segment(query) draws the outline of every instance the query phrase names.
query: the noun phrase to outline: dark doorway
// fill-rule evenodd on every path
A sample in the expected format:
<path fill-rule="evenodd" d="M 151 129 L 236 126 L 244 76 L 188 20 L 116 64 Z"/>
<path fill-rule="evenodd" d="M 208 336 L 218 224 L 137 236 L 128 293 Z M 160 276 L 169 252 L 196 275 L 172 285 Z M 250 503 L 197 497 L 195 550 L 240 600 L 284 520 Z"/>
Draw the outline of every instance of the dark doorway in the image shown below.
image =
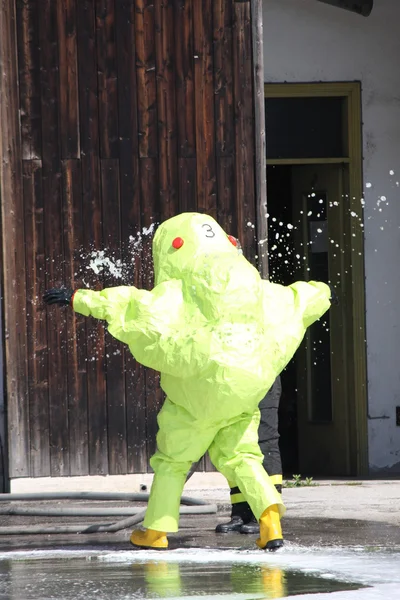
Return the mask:
<path fill-rule="evenodd" d="M 298 274 L 298 268 L 295 262 L 295 242 L 293 230 L 286 227 L 293 221 L 291 165 L 267 166 L 268 222 L 268 243 L 270 279 L 275 283 L 287 285 L 293 282 Z M 293 358 L 282 374 L 282 394 L 279 411 L 280 448 L 281 452 L 284 476 L 290 477 L 299 470 L 298 449 L 297 400 L 297 375 L 296 358 Z"/>
<path fill-rule="evenodd" d="M 339 306 L 334 306 L 308 329 L 303 342 L 282 375 L 282 395 L 280 411 L 281 450 L 285 474 L 300 473 L 304 475 L 346 475 L 349 471 L 350 445 L 348 411 L 348 367 L 344 354 L 348 343 L 347 328 L 346 290 L 349 274 L 344 261 L 348 236 L 344 226 L 348 194 L 344 194 L 347 166 L 338 164 L 290 165 L 268 166 L 269 253 L 270 277 L 273 282 L 288 285 L 299 280 L 314 280 L 332 284 L 341 299 Z"/>

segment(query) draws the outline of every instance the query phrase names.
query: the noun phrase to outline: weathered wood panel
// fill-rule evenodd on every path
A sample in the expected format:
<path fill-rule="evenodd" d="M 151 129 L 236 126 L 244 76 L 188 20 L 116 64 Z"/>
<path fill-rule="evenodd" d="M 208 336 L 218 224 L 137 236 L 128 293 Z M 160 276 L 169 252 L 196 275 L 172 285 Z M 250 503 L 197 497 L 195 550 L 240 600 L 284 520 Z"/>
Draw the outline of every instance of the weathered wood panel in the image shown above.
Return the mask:
<path fill-rule="evenodd" d="M 113 474 L 127 473 L 126 420 L 124 357 L 125 352 L 123 345 L 114 338 L 106 330 L 106 377 L 107 411 L 108 459 L 108 473 Z M 103 279 L 104 287 L 113 287 L 121 284 L 122 270 L 120 265 L 122 257 L 121 248 L 121 219 L 119 183 L 119 164 L 116 159 L 102 160 L 101 169 L 102 203 L 103 240 L 107 255 L 114 265 L 113 269 L 106 271 Z"/>
<path fill-rule="evenodd" d="M 138 157 L 126 151 L 125 144 L 121 145 L 120 176 L 121 197 L 126 199 L 121 205 L 122 239 L 122 260 L 126 268 L 126 283 L 135 285 L 137 287 L 143 287 L 142 228 L 139 161 Z M 145 371 L 144 367 L 135 361 L 130 352 L 126 349 L 125 356 L 126 421 L 127 425 L 127 431 L 126 435 L 128 472 L 146 472 L 148 460 L 146 438 L 146 390 Z"/>
<path fill-rule="evenodd" d="M 42 130 L 43 192 L 45 202 L 44 216 L 46 264 L 46 288 L 57 287 L 64 283 L 64 261 L 62 232 L 63 228 L 62 215 L 61 166 L 60 124 L 59 113 L 59 89 L 58 78 L 59 72 L 57 16 L 57 3 L 50 0 L 44 0 L 40 5 L 39 31 L 41 78 Z M 51 352 L 51 360 L 49 360 L 49 410 L 50 432 L 50 454 L 51 476 L 63 476 L 69 474 L 68 398 L 67 389 L 67 354 L 66 350 L 67 330 L 66 311 L 61 308 L 57 308 L 47 314 L 48 342 Z"/>
<path fill-rule="evenodd" d="M 179 212 L 188 212 L 197 211 L 196 175 L 196 158 L 179 158 Z"/>
<path fill-rule="evenodd" d="M 214 87 L 213 74 L 213 31 L 212 24 L 213 4 L 212 0 L 205 0 L 201 2 L 194 2 L 194 47 L 195 69 L 195 111 L 196 133 L 197 183 L 197 198 L 198 210 L 209 214 L 215 218 L 217 213 L 217 191 L 215 149 Z"/>
<path fill-rule="evenodd" d="M 100 148 L 100 158 L 118 158 L 118 103 L 117 88 L 116 29 L 115 0 L 96 0 L 96 37 L 98 80 L 99 110 Z"/>
<path fill-rule="evenodd" d="M 70 465 L 70 476 L 83 475 L 88 473 L 89 467 L 88 436 L 88 400 L 87 377 L 87 351 L 86 320 L 80 316 L 67 309 L 67 368 L 69 429 Z M 81 261 L 80 254 L 84 243 L 82 200 L 82 187 L 81 164 L 79 160 L 63 160 L 62 167 L 62 189 L 64 237 L 65 279 L 73 290 L 81 285 L 78 275 Z"/>
<path fill-rule="evenodd" d="M 0 191 L 2 222 L 2 258 L 4 262 L 4 295 L 5 339 L 8 415 L 8 440 L 11 478 L 30 475 L 29 402 L 28 391 L 26 301 L 24 220 L 20 128 L 19 111 L 16 24 L 15 6 L 12 0 L 2 1 L 0 13 L 0 70 L 2 74 L 0 78 L 0 116 L 1 128 L 0 151 Z"/>
<path fill-rule="evenodd" d="M 80 158 L 79 124 L 78 87 L 77 46 L 77 33 L 76 0 L 57 0 L 57 14 L 59 59 L 60 129 L 61 156 L 66 159 L 71 158 Z"/>
<path fill-rule="evenodd" d="M 137 91 L 138 105 L 139 153 L 141 157 L 156 157 L 158 153 L 158 142 L 157 125 L 156 92 L 155 47 L 154 4 L 154 0 L 135 0 L 136 15 L 135 21 L 136 59 L 137 81 Z"/>
<path fill-rule="evenodd" d="M 142 273 L 142 284 L 145 289 L 152 289 L 154 282 L 154 277 L 153 264 L 151 258 L 151 252 L 152 236 L 148 234 L 154 230 L 156 224 L 160 222 L 161 217 L 160 196 L 158 192 L 158 183 L 157 160 L 150 158 L 140 160 L 141 197 L 142 199 L 142 230 L 143 250 Z M 155 438 L 157 430 L 157 422 L 156 418 L 163 401 L 163 394 L 159 386 L 159 374 L 151 369 L 146 369 L 145 373 L 146 387 L 146 439 L 147 453 L 150 458 L 155 449 Z"/>
<path fill-rule="evenodd" d="M 22 154 L 21 159 L 40 159 L 41 155 L 41 103 L 40 80 L 40 50 L 38 26 L 38 0 L 27 2 L 23 0 L 18 0 L 17 5 L 18 59 L 20 111 Z"/>
<path fill-rule="evenodd" d="M 89 467 L 89 474 L 106 474 L 108 470 L 107 412 L 106 397 L 104 324 L 89 317 L 86 322 L 87 336 L 87 373 L 88 381 Z M 91 256 L 91 252 L 95 253 L 103 247 L 101 187 L 100 170 L 100 160 L 96 154 L 91 153 L 82 157 L 83 207 L 84 250 Z M 91 269 L 86 269 L 82 283 L 93 289 L 99 289 L 103 287 L 101 277 Z"/>
<path fill-rule="evenodd" d="M 194 71 L 194 59 L 193 16 L 193 3 L 196 0 L 176 0 L 175 5 L 175 13 L 174 17 L 175 25 L 175 42 L 176 46 L 175 50 L 176 60 L 176 95 L 178 139 L 178 153 L 180 157 L 191 158 L 196 157 L 195 116 Z"/>
<path fill-rule="evenodd" d="M 26 266 L 27 304 L 27 338 L 29 386 L 30 442 L 30 463 L 32 476 L 42 477 L 51 475 L 50 454 L 49 409 L 48 347 L 46 311 L 41 299 L 45 290 L 45 279 L 46 267 L 44 209 L 44 201 L 42 185 L 42 170 L 40 161 L 23 161 L 23 188 L 25 212 L 25 244 Z"/>
<path fill-rule="evenodd" d="M 44 289 L 52 286 L 87 287 L 98 290 L 110 285 L 134 285 L 150 289 L 154 282 L 151 247 L 154 231 L 161 221 L 181 211 L 198 211 L 213 214 L 230 234 L 239 235 L 248 257 L 256 259 L 256 230 L 247 223 L 255 224 L 253 80 L 250 2 L 222 0 L 2 0 L 0 57 L 7 76 L 1 79 L 2 158 L 1 167 L 8 401 L 12 476 L 72 475 L 146 472 L 155 447 L 156 417 L 164 398 L 157 373 L 138 365 L 127 349 L 108 335 L 102 322 L 76 315 L 68 308 L 45 308 L 40 301 Z M 208 457 L 204 459 L 201 467 L 211 469 Z"/>
<path fill-rule="evenodd" d="M 225 0 L 214 0 L 213 5 L 214 23 L 213 27 L 214 33 L 214 70 L 215 104 L 216 150 L 217 156 L 233 156 L 235 151 L 233 85 L 233 69 L 232 54 L 233 50 L 232 37 L 233 14 L 232 3 Z"/>
<path fill-rule="evenodd" d="M 250 1 L 234 3 L 233 50 L 235 126 L 235 167 L 236 209 L 238 232 L 245 256 L 255 263 L 256 247 L 256 230 L 254 176 L 254 127 L 253 104 L 249 102 L 249 98 L 253 98 L 252 46 L 251 39 Z"/>
<path fill-rule="evenodd" d="M 169 218 L 177 213 L 178 197 L 177 129 L 175 86 L 175 57 L 174 38 L 175 32 L 173 3 L 169 1 L 155 4 L 155 32 L 157 91 L 158 140 L 159 166 L 159 189 L 162 220 Z"/>
<path fill-rule="evenodd" d="M 234 183 L 235 179 L 235 156 L 223 156 L 217 158 L 218 168 L 218 221 L 228 234 L 238 236 L 237 213 L 231 209 L 234 205 L 236 196 Z"/>
<path fill-rule="evenodd" d="M 95 14 L 94 0 L 80 0 L 77 4 L 77 24 L 78 60 L 79 104 L 80 146 L 84 157 L 90 153 L 98 154 L 99 142 L 99 126 L 98 107 L 97 84 L 97 66 L 96 43 Z"/>
<path fill-rule="evenodd" d="M 118 119 L 119 141 L 119 159 L 125 166 L 132 155 L 138 155 L 138 112 L 136 61 L 135 38 L 135 8 L 132 0 L 119 0 L 116 5 L 116 28 L 118 32 L 116 39 L 117 49 L 118 91 Z M 124 177 L 129 177 L 129 170 L 124 169 Z M 126 197 L 122 188 L 121 189 L 121 197 Z"/>

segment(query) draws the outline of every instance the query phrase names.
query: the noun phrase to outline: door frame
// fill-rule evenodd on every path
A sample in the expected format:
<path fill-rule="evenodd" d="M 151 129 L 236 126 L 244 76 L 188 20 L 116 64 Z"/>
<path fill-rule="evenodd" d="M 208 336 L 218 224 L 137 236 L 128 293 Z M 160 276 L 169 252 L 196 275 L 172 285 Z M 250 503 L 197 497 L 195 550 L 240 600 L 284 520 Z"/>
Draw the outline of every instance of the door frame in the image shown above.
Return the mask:
<path fill-rule="evenodd" d="M 346 229 L 350 233 L 349 250 L 351 258 L 352 275 L 350 279 L 351 297 L 349 310 L 351 318 L 349 333 L 349 354 L 351 361 L 349 371 L 351 375 L 348 393 L 355 400 L 349 403 L 352 409 L 349 413 L 350 436 L 351 470 L 355 475 L 363 476 L 368 474 L 367 385 L 366 339 L 364 246 L 364 219 L 360 201 L 363 197 L 362 156 L 361 82 L 347 82 L 295 83 L 264 83 L 264 98 L 341 97 L 346 100 L 345 129 L 344 133 L 347 147 L 347 155 L 342 157 L 307 158 L 303 159 L 278 159 L 269 158 L 265 161 L 267 165 L 325 164 L 344 163 L 348 165 L 349 179 L 348 183 L 349 195 L 349 210 L 344 218 Z M 354 211 L 361 219 L 355 219 L 350 215 Z M 362 281 L 363 285 L 355 284 Z"/>

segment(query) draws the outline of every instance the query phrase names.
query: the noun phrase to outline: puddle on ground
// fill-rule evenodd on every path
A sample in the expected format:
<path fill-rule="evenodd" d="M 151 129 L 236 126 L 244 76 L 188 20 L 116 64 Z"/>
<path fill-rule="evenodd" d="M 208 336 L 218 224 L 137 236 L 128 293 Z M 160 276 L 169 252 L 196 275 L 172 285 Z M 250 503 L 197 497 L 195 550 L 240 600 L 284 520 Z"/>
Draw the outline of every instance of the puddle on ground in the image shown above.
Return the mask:
<path fill-rule="evenodd" d="M 164 598 L 184 598 L 201 596 L 202 600 L 219 597 L 230 598 L 237 600 L 263 599 L 267 600 L 298 595 L 360 589 L 361 585 L 337 580 L 331 577 L 284 568 L 264 562 L 208 562 L 184 559 L 176 561 L 163 560 L 162 555 L 153 559 L 118 562 L 103 560 L 101 556 L 79 557 L 70 558 L 66 555 L 58 558 L 50 557 L 5 559 L 4 554 L 0 564 L 0 600 L 46 600 L 50 599 L 67 600 L 83 599 L 88 600 L 108 600 Z"/>

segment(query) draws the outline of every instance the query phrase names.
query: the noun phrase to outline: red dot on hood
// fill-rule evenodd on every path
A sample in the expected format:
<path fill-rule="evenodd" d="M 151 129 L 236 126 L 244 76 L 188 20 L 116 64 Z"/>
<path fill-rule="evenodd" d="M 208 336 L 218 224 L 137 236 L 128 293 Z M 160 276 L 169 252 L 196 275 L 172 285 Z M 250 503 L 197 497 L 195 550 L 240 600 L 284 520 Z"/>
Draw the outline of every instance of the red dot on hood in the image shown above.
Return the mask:
<path fill-rule="evenodd" d="M 183 246 L 184 242 L 184 241 L 181 237 L 177 237 L 173 240 L 172 245 L 174 249 L 179 249 Z"/>
<path fill-rule="evenodd" d="M 228 238 L 231 243 L 236 247 L 237 245 L 237 240 L 234 236 L 230 235 L 228 235 Z"/>

